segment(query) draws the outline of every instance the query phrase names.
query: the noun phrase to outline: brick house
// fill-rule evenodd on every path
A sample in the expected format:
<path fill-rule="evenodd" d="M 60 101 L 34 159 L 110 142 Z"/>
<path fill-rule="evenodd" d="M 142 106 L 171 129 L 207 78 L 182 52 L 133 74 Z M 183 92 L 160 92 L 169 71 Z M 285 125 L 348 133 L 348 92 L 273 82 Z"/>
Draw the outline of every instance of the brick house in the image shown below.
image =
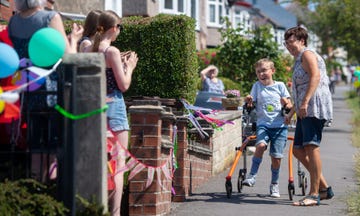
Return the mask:
<path fill-rule="evenodd" d="M 13 9 L 12 5 L 13 0 L 0 0 L 0 21 L 6 20 L 7 21 L 8 21 L 12 14 L 12 7 Z"/>
<path fill-rule="evenodd" d="M 256 26 L 266 24 L 272 25 L 272 31 L 274 35 L 274 40 L 278 42 L 280 48 L 284 49 L 283 45 L 283 33 L 288 27 L 296 26 L 297 22 L 296 17 L 278 4 L 276 0 L 221 0 L 129 0 L 78 0 L 71 3 L 65 0 L 56 0 L 55 8 L 59 11 L 85 15 L 94 8 L 103 10 L 110 9 L 115 11 L 121 16 L 130 16 L 135 15 L 146 16 L 154 16 L 160 13 L 175 14 L 185 14 L 196 19 L 196 31 L 197 49 L 203 49 L 216 46 L 221 43 L 219 29 L 223 27 L 221 17 L 227 16 L 235 28 L 240 24 L 244 27 L 244 31 L 256 28 Z"/>
<path fill-rule="evenodd" d="M 279 43 L 279 48 L 285 50 L 283 43 L 283 34 L 286 29 L 297 25 L 297 18 L 280 5 L 277 0 L 186 0 L 188 1 L 180 0 L 78 0 L 70 2 L 65 0 L 55 0 L 55 9 L 69 16 L 78 17 L 82 18 L 91 10 L 96 8 L 102 10 L 110 9 L 115 11 L 121 16 L 130 16 L 134 15 L 147 16 L 154 16 L 160 13 L 175 14 L 185 14 L 192 17 L 196 20 L 196 27 L 197 49 L 203 49 L 218 46 L 221 42 L 218 30 L 223 27 L 221 17 L 227 16 L 235 28 L 240 24 L 244 27 L 244 31 L 256 28 L 256 26 L 267 24 L 271 24 L 275 42 Z M 0 0 L 0 20 L 4 20 L 8 21 L 14 8 L 13 4 L 14 0 Z M 318 47 L 320 42 L 316 35 L 310 34 L 311 42 L 309 47 Z"/>

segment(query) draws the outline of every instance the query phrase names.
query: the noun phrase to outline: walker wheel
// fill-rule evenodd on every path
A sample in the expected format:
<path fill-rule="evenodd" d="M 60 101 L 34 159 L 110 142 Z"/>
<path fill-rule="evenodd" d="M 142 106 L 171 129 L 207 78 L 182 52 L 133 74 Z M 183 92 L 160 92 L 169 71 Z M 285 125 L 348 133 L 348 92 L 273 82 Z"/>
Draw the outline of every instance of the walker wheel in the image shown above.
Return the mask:
<path fill-rule="evenodd" d="M 244 169 L 240 169 L 239 171 L 238 182 L 237 181 L 238 192 L 240 193 L 242 192 L 243 184 L 242 184 L 245 178 L 246 172 Z"/>
<path fill-rule="evenodd" d="M 308 183 L 307 177 L 304 175 L 303 177 L 302 175 L 301 182 L 302 195 L 305 196 Z"/>
<path fill-rule="evenodd" d="M 232 190 L 232 185 L 231 180 L 226 180 L 225 186 L 227 195 L 227 198 L 231 198 Z"/>
<path fill-rule="evenodd" d="M 292 200 L 293 200 L 293 195 L 295 194 L 295 190 L 294 183 L 289 183 L 288 185 L 288 189 L 289 199 Z"/>

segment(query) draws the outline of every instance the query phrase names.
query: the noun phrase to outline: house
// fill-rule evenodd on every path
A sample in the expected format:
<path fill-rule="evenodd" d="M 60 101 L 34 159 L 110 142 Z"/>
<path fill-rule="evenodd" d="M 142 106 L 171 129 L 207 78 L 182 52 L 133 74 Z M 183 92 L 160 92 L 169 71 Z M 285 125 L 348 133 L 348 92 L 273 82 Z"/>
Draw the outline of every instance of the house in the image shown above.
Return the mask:
<path fill-rule="evenodd" d="M 283 33 L 287 28 L 298 25 L 296 17 L 278 4 L 276 0 L 221 0 L 172 0 L 105 0 L 101 1 L 89 0 L 78 0 L 70 4 L 67 0 L 56 0 L 55 9 L 62 12 L 75 13 L 86 15 L 91 9 L 110 9 L 115 11 L 121 16 L 127 16 L 138 15 L 146 17 L 150 16 L 154 16 L 160 13 L 173 14 L 185 14 L 196 19 L 196 31 L 197 49 L 202 49 L 210 47 L 215 47 L 221 43 L 221 36 L 218 30 L 224 26 L 220 17 L 227 16 L 235 28 L 241 23 L 244 32 L 266 23 L 273 25 L 274 40 L 278 42 L 279 46 L 283 48 Z"/>
<path fill-rule="evenodd" d="M 223 26 L 222 17 L 228 17 L 234 27 L 242 26 L 244 34 L 248 30 L 253 29 L 260 25 L 267 24 L 271 25 L 274 36 L 274 40 L 278 43 L 280 48 L 285 50 L 283 43 L 283 34 L 286 29 L 297 25 L 297 18 L 277 3 L 277 0 L 182 0 L 89 0 L 77 0 L 70 3 L 66 0 L 55 0 L 55 10 L 59 11 L 67 16 L 83 19 L 90 10 L 95 9 L 105 10 L 110 9 L 115 11 L 122 17 L 135 15 L 147 17 L 148 16 L 154 16 L 160 13 L 173 14 L 185 14 L 196 19 L 196 38 L 197 49 L 203 49 L 211 47 L 215 47 L 221 43 L 221 36 L 219 31 Z M 1 0 L 0 14 L 3 19 L 8 20 L 11 15 L 13 10 L 12 3 L 15 0 Z"/>
<path fill-rule="evenodd" d="M 8 21 L 12 14 L 12 4 L 13 0 L 0 0 L 0 21 Z"/>
<path fill-rule="evenodd" d="M 256 26 L 261 25 L 267 23 L 272 25 L 271 31 L 274 36 L 274 40 L 279 44 L 280 48 L 285 49 L 283 45 L 284 39 L 284 34 L 287 29 L 292 27 L 297 26 L 297 19 L 295 15 L 289 12 L 284 8 L 278 4 L 276 0 L 273 1 L 269 0 L 245 0 L 252 3 L 253 10 L 257 11 Z"/>

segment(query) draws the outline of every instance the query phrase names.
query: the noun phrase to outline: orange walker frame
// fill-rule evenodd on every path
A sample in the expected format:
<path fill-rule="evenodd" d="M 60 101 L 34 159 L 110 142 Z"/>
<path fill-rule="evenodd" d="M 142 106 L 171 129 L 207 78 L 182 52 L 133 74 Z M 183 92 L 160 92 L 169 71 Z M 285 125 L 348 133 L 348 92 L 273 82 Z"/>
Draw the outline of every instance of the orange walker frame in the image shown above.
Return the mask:
<path fill-rule="evenodd" d="M 256 140 L 256 135 L 251 135 L 244 138 L 245 139 L 240 147 L 236 147 L 235 150 L 237 151 L 235 159 L 226 178 L 225 186 L 228 198 L 231 198 L 232 190 L 232 184 L 231 179 L 234 172 L 236 168 L 238 162 L 244 151 L 244 168 L 239 170 L 238 183 L 237 181 L 238 191 L 240 194 L 243 186 L 242 182 L 245 180 L 247 171 L 246 164 L 246 147 L 250 141 Z M 293 142 L 289 145 L 288 162 L 289 172 L 288 187 L 289 199 L 293 201 L 293 196 L 295 193 L 293 169 L 292 153 L 293 147 Z M 302 195 L 304 196 L 306 191 L 307 185 L 307 178 L 304 171 L 302 171 L 299 160 L 298 162 L 298 169 L 299 185 L 302 189 Z M 295 141 L 293 136 L 288 136 L 287 140 Z"/>

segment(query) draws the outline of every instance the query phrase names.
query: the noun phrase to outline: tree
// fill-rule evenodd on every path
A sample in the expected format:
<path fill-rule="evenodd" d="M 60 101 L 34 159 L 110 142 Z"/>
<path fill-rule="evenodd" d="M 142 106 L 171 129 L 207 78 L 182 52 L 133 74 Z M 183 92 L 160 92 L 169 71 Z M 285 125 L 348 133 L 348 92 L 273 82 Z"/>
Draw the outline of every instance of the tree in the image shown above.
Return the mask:
<path fill-rule="evenodd" d="M 282 52 L 278 48 L 278 44 L 273 40 L 273 36 L 270 32 L 269 26 L 262 26 L 251 32 L 249 32 L 250 37 L 241 36 L 242 27 L 232 28 L 228 19 L 225 19 L 225 25 L 226 27 L 220 30 L 223 43 L 218 48 L 219 51 L 214 59 L 212 59 L 212 63 L 218 66 L 221 73 L 221 76 L 226 77 L 241 84 L 241 90 L 244 94 L 250 92 L 252 85 L 257 79 L 254 67 L 255 62 L 262 58 L 268 58 L 274 61 L 276 71 L 274 79 L 281 81 L 286 82 L 290 75 L 287 73 L 286 68 L 287 64 L 282 56 Z"/>
<path fill-rule="evenodd" d="M 310 4 L 314 5 L 315 10 L 306 12 L 305 17 L 301 17 L 299 20 L 304 23 L 304 25 L 320 37 L 323 43 L 322 48 L 322 52 L 328 54 L 329 48 L 334 48 L 343 47 L 348 53 L 349 60 L 357 63 L 360 58 L 360 46 L 358 46 L 358 42 L 360 39 L 360 0 L 294 0 L 290 2 L 307 7 Z M 311 19 L 305 18 L 308 17 Z"/>

